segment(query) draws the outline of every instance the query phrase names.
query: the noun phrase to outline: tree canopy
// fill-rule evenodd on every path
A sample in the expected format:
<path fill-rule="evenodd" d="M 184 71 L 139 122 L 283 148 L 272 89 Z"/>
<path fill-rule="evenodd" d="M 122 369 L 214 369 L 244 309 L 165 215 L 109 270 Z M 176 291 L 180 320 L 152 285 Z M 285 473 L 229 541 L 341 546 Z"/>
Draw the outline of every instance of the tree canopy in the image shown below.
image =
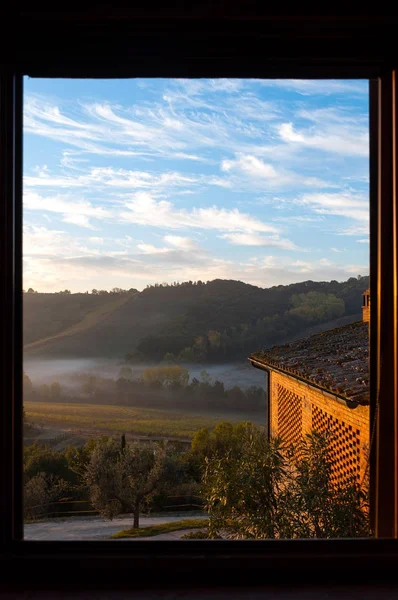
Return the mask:
<path fill-rule="evenodd" d="M 144 505 L 155 492 L 161 479 L 165 461 L 165 448 L 160 444 L 153 444 L 144 446 L 137 444 L 120 445 L 117 441 L 110 439 L 101 444 L 97 444 L 91 453 L 90 460 L 86 468 L 85 479 L 90 489 L 90 500 L 93 506 L 104 516 L 111 519 L 122 512 L 130 512 L 134 514 L 134 527 L 139 528 L 139 515 Z"/>

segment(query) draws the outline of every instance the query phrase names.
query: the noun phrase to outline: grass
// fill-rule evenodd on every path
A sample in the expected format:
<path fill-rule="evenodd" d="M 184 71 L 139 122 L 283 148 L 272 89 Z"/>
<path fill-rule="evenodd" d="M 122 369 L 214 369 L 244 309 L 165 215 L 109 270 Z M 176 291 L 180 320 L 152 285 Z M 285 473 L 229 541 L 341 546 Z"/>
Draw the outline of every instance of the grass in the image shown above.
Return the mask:
<path fill-rule="evenodd" d="M 208 523 L 208 519 L 184 519 L 179 521 L 169 522 L 153 526 L 150 526 L 137 529 L 132 528 L 123 530 L 117 533 L 112 535 L 113 539 L 145 537 L 150 537 L 185 529 L 197 529 L 207 527 Z"/>
<path fill-rule="evenodd" d="M 122 433 L 158 437 L 168 437 L 184 439 L 191 439 L 198 429 L 215 427 L 219 422 L 226 420 L 237 423 L 239 419 L 201 416 L 178 413 L 172 409 L 168 410 L 88 404 L 37 402 L 25 402 L 24 405 L 28 420 L 36 425 L 53 426 L 58 428 L 96 431 L 101 432 Z"/>
<path fill-rule="evenodd" d="M 81 333 L 99 323 L 132 298 L 132 294 L 125 294 L 125 295 L 113 297 L 107 302 L 84 315 L 80 321 L 61 331 L 55 334 L 24 345 L 24 351 L 26 352 L 40 347 L 54 341 L 59 340 L 77 333 Z"/>

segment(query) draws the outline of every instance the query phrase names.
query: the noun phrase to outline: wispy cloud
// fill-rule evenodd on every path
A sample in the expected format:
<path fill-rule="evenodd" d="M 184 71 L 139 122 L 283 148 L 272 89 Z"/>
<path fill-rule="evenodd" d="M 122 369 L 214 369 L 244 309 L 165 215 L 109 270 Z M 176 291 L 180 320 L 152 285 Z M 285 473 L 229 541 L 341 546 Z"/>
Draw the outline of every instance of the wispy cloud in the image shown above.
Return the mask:
<path fill-rule="evenodd" d="M 237 160 L 223 160 L 221 164 L 221 170 L 228 172 L 234 168 L 238 168 L 248 175 L 268 179 L 274 179 L 277 177 L 277 173 L 274 167 L 270 164 L 263 161 L 255 156 L 245 155 L 240 155 Z"/>
<path fill-rule="evenodd" d="M 325 217 L 319 216 L 294 215 L 293 215 L 278 217 L 273 217 L 273 221 L 276 222 L 293 223 L 293 224 L 307 227 L 309 223 L 319 223 L 325 220 Z"/>
<path fill-rule="evenodd" d="M 234 189 L 259 190 L 264 190 L 264 186 L 271 188 L 283 188 L 287 189 L 292 188 L 303 187 L 324 188 L 332 187 L 334 186 L 316 177 L 308 177 L 285 168 L 281 166 L 276 167 L 260 158 L 249 154 L 237 153 L 234 159 L 224 159 L 221 163 L 221 170 L 230 176 L 229 185 Z"/>
<path fill-rule="evenodd" d="M 24 199 L 25 223 L 33 222 L 25 231 L 24 255 L 25 273 L 30 285 L 44 289 L 126 286 L 143 288 L 148 282 L 194 279 L 233 278 L 264 286 L 309 279 L 339 279 L 366 271 L 369 227 L 367 81 L 245 80 L 241 79 L 116 81 L 110 96 L 108 86 L 78 83 L 77 93 L 43 96 L 39 80 L 27 80 L 25 103 L 25 148 Z M 314 248 L 314 260 L 309 259 L 308 247 Z"/>
<path fill-rule="evenodd" d="M 338 235 L 353 236 L 358 236 L 369 235 L 369 224 L 366 224 L 362 225 L 356 225 L 341 229 L 340 228 L 337 232 Z"/>
<path fill-rule="evenodd" d="M 166 235 L 163 239 L 166 243 L 176 248 L 187 251 L 197 251 L 198 247 L 197 243 L 192 240 L 191 238 L 179 236 L 171 235 Z"/>
<path fill-rule="evenodd" d="M 64 220 L 70 223 L 90 228 L 95 228 L 88 219 L 93 218 L 100 220 L 110 218 L 111 214 L 109 210 L 101 206 L 95 206 L 91 203 L 85 200 L 77 201 L 67 196 L 60 195 L 52 196 L 42 196 L 34 192 L 28 192 L 24 194 L 23 202 L 24 210 L 32 211 L 49 212 L 57 213 L 61 214 Z"/>
<path fill-rule="evenodd" d="M 285 250 L 298 250 L 299 248 L 290 240 L 279 237 L 279 235 L 267 236 L 263 236 L 253 233 L 230 233 L 219 236 L 223 239 L 227 239 L 231 243 L 236 245 L 251 246 L 261 246 L 276 247 Z"/>
<path fill-rule="evenodd" d="M 87 216 L 83 214 L 75 214 L 71 213 L 69 214 L 65 214 L 63 220 L 64 222 L 72 224 L 94 230 L 97 229 L 89 220 Z"/>
<path fill-rule="evenodd" d="M 162 247 L 157 247 L 151 244 L 147 244 L 141 243 L 142 244 L 137 244 L 137 247 L 139 251 L 145 254 L 163 254 L 168 253 L 170 252 L 170 248 Z"/>
<path fill-rule="evenodd" d="M 24 184 L 29 187 L 45 187 L 55 189 L 61 187 L 111 187 L 132 189 L 157 188 L 171 188 L 195 184 L 198 180 L 197 178 L 173 171 L 169 171 L 157 173 L 144 171 L 120 169 L 115 169 L 111 167 L 91 167 L 83 174 L 77 175 L 74 172 L 63 176 L 55 176 L 47 169 L 41 170 L 37 176 L 24 176 Z"/>
<path fill-rule="evenodd" d="M 328 152 L 333 152 L 345 155 L 369 156 L 369 140 L 367 131 L 363 130 L 355 132 L 349 131 L 347 127 L 325 127 L 321 129 L 305 128 L 298 129 L 294 127 L 293 122 L 283 123 L 278 127 L 278 133 L 283 141 L 305 147 L 313 148 Z"/>
<path fill-rule="evenodd" d="M 157 200 L 147 193 L 141 192 L 133 195 L 132 200 L 126 203 L 126 210 L 121 213 L 120 217 L 127 222 L 143 225 L 150 225 L 154 227 L 174 229 L 195 228 L 210 230 L 237 232 L 270 232 L 274 233 L 278 231 L 276 227 L 265 223 L 248 214 L 243 213 L 236 209 L 227 209 L 214 206 L 204 208 L 178 209 L 168 200 Z"/>
<path fill-rule="evenodd" d="M 368 92 L 368 81 L 350 82 L 338 80 L 313 80 L 291 79 L 268 79 L 266 80 L 261 80 L 261 85 L 294 91 L 303 95 L 337 95 L 366 95 Z"/>
<path fill-rule="evenodd" d="M 315 212 L 320 214 L 342 216 L 351 219 L 362 221 L 365 223 L 369 221 L 369 203 L 368 199 L 358 195 L 342 192 L 344 193 L 318 193 L 303 195 L 296 201 L 298 204 L 311 207 Z M 364 226 L 360 226 L 362 231 Z"/>

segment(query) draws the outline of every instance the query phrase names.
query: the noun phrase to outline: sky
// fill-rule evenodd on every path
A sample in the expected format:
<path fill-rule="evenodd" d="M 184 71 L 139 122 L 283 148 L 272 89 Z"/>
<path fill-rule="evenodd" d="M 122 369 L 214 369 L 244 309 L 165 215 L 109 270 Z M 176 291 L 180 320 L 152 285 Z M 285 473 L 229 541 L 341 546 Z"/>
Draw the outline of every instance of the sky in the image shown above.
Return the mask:
<path fill-rule="evenodd" d="M 363 80 L 278 80 L 196 79 L 58 80 L 24 78 L 24 287 L 48 293 L 68 288 L 73 292 L 117 287 L 143 289 L 149 284 L 192 280 L 235 279 L 263 287 L 306 281 L 343 280 L 368 273 L 369 247 L 368 82 Z"/>

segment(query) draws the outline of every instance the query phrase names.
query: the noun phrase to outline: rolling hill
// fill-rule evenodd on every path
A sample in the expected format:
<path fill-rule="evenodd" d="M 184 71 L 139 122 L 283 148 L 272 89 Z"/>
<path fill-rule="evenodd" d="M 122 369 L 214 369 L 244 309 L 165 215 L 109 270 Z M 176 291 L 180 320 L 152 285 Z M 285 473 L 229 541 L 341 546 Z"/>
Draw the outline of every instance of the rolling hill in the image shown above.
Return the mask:
<path fill-rule="evenodd" d="M 140 292 L 133 291 L 118 295 L 66 294 L 24 294 L 24 350 L 26 355 L 38 357 L 96 357 L 123 358 L 128 352 L 145 359 L 161 360 L 168 351 L 176 356 L 184 350 L 192 352 L 203 361 L 228 360 L 243 357 L 257 348 L 283 342 L 304 335 L 313 328 L 329 329 L 336 323 L 353 321 L 361 318 L 361 294 L 369 285 L 368 277 L 349 278 L 346 282 L 306 282 L 269 288 L 261 288 L 233 280 L 216 280 L 206 283 L 202 282 L 151 286 Z"/>

